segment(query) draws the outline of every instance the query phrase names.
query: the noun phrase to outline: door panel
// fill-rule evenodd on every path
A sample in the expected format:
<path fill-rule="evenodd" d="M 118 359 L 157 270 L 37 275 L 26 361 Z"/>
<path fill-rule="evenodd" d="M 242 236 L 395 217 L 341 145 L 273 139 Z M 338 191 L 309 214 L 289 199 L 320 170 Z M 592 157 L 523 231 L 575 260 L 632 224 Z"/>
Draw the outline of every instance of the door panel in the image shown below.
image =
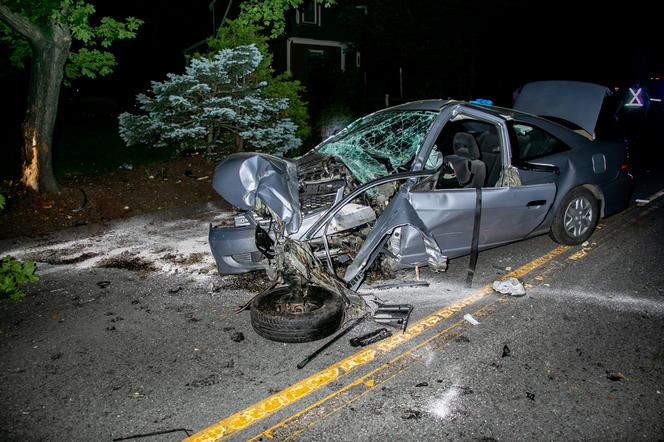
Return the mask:
<path fill-rule="evenodd" d="M 525 237 L 541 224 L 550 208 L 556 193 L 556 185 L 551 183 L 528 186 L 495 188 L 482 188 L 482 206 L 479 243 L 481 249 L 521 239 Z M 412 192 L 409 197 L 411 204 L 426 227 L 437 242 L 443 253 L 450 257 L 460 256 L 470 252 L 475 209 L 476 189 L 450 189 L 421 192 Z"/>

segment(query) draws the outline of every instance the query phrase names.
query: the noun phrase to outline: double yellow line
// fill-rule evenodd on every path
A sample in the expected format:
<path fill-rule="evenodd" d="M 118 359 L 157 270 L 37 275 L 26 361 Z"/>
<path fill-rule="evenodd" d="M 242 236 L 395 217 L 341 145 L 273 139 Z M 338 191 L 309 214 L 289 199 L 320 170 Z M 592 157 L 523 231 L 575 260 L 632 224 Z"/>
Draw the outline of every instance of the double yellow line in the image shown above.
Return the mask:
<path fill-rule="evenodd" d="M 426 332 L 463 309 L 477 302 L 493 292 L 491 285 L 487 285 L 460 301 L 441 309 L 411 325 L 406 333 L 397 335 L 368 347 L 283 390 L 216 423 L 190 437 L 185 441 L 216 441 L 235 434 L 264 419 L 361 367 L 365 366 L 380 357 L 392 352 L 403 344 Z M 420 349 L 443 337 L 450 338 L 450 331 L 462 325 L 465 321 L 459 320 L 413 347 L 395 356 L 390 360 L 309 406 L 290 416 L 254 437 L 252 441 L 267 438 L 289 439 L 377 387 L 414 364 L 418 357 L 415 353 Z M 631 224 L 661 208 L 660 202 L 638 210 L 637 216 L 631 216 L 637 207 L 633 206 L 614 217 L 610 233 L 603 224 L 598 225 L 591 244 L 582 246 L 565 258 L 563 265 L 581 260 L 604 243 L 606 239 L 624 230 Z M 539 269 L 539 273 L 529 277 L 529 282 L 525 284 L 526 288 L 539 284 L 559 268 L 559 266 L 544 266 L 571 249 L 567 246 L 559 246 L 549 252 L 503 276 L 521 279 Z M 664 194 L 663 190 L 649 198 L 651 203 Z M 492 303 L 478 310 L 475 314 L 482 314 Z M 630 222 L 622 222 L 631 217 Z"/>
<path fill-rule="evenodd" d="M 186 439 L 187 442 L 200 441 L 217 441 L 240 431 L 305 397 L 361 367 L 366 365 L 389 353 L 434 327 L 463 309 L 473 304 L 493 292 L 491 285 L 486 285 L 469 296 L 454 304 L 441 309 L 412 324 L 405 333 L 394 335 L 390 338 L 368 347 L 290 386 L 279 392 L 244 409 L 212 425 Z M 542 256 L 509 273 L 505 277 L 520 278 L 537 269 L 569 250 L 569 246 L 559 246 Z M 295 417 L 322 403 L 348 388 L 364 381 L 365 375 L 359 379 L 310 407 L 293 416 Z M 388 363 L 369 373 L 373 375 L 387 367 Z M 461 321 L 438 333 L 436 337 L 461 323 Z M 280 424 L 262 434 L 269 438 L 272 430 Z M 420 347 L 419 345 L 402 355 L 413 352 Z"/>

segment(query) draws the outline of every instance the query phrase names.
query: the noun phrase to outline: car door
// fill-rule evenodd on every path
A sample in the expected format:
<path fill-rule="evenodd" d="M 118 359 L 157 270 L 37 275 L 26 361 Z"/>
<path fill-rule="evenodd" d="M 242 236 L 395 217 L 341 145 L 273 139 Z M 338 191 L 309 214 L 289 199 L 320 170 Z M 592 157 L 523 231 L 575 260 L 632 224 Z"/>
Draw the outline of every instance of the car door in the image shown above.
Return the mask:
<path fill-rule="evenodd" d="M 481 215 L 479 245 L 481 249 L 495 246 L 524 238 L 541 224 L 549 210 L 555 196 L 556 188 L 553 183 L 512 187 L 481 188 Z M 451 258 L 469 253 L 473 232 L 476 196 L 476 189 L 467 189 L 436 189 L 429 191 L 415 191 L 410 193 L 410 203 L 444 254 Z"/>
<path fill-rule="evenodd" d="M 481 214 L 479 248 L 488 248 L 525 238 L 543 222 L 553 203 L 556 193 L 556 184 L 551 180 L 546 183 L 537 183 L 513 186 L 501 186 L 499 182 L 493 187 L 481 187 Z M 457 188 L 449 188 L 449 180 L 441 185 L 441 178 L 430 190 L 417 186 L 410 191 L 409 200 L 419 217 L 437 243 L 443 253 L 450 257 L 460 256 L 470 252 L 476 206 L 476 188 L 464 188 L 457 184 Z M 483 116 L 477 112 L 469 116 L 470 125 L 466 120 L 447 122 L 440 132 L 436 145 L 430 155 L 435 154 L 435 148 L 439 149 L 444 157 L 450 153 L 443 140 L 452 138 L 449 129 L 454 132 L 472 127 L 477 122 L 489 124 L 498 136 L 498 149 L 494 148 L 490 151 L 499 153 L 501 170 L 505 164 L 511 164 L 510 138 L 506 122 L 495 116 Z M 439 177 L 446 176 L 442 165 Z M 472 134 L 477 139 L 482 139 L 481 134 Z"/>

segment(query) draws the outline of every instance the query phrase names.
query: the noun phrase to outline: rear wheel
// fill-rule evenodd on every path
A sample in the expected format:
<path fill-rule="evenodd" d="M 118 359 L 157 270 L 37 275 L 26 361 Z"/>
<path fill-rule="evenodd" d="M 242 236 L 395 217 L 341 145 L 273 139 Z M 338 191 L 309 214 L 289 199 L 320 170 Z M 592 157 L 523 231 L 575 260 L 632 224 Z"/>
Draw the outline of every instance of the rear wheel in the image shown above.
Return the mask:
<path fill-rule="evenodd" d="M 590 237 L 594 230 L 597 224 L 599 215 L 599 204 L 592 192 L 585 188 L 581 187 L 577 187 L 569 192 L 563 200 L 554 218 L 550 231 L 550 235 L 556 242 L 567 245 L 574 245 L 582 243 Z"/>
<path fill-rule="evenodd" d="M 307 295 L 304 299 L 293 294 L 290 287 L 279 287 L 260 295 L 253 300 L 251 306 L 251 322 L 254 329 L 259 335 L 271 340 L 281 342 L 306 342 L 324 338 L 335 332 L 340 326 L 344 316 L 344 302 L 340 296 L 317 286 L 309 286 Z"/>

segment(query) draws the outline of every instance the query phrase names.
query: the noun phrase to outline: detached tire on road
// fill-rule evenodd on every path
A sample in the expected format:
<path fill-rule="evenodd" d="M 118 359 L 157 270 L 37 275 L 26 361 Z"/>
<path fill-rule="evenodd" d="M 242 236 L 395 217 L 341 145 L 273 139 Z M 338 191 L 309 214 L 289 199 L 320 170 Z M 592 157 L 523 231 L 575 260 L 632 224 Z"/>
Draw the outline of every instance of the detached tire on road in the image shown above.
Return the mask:
<path fill-rule="evenodd" d="M 598 222 L 599 214 L 599 204 L 593 193 L 589 190 L 583 187 L 578 187 L 571 190 L 564 198 L 553 220 L 550 232 L 552 239 L 560 244 L 571 245 L 581 244 L 589 238 L 594 231 Z"/>
<path fill-rule="evenodd" d="M 259 335 L 267 339 L 280 342 L 297 343 L 313 341 L 327 337 L 340 328 L 344 315 L 344 303 L 340 296 L 319 287 L 311 286 L 308 292 L 306 310 L 300 313 L 295 313 L 281 308 L 290 296 L 290 287 L 279 287 L 258 296 L 253 300 L 250 309 L 252 326 Z"/>

